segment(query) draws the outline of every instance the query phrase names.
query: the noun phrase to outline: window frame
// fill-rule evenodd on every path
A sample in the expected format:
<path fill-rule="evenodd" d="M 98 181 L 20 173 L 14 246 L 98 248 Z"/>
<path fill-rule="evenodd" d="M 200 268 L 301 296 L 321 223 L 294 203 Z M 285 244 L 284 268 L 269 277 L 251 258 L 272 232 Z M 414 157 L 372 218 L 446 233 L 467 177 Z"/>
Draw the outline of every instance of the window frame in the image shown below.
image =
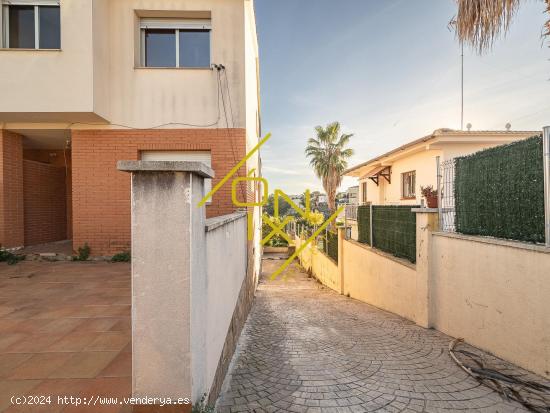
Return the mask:
<path fill-rule="evenodd" d="M 13 50 L 61 50 L 61 16 L 60 19 L 60 25 L 59 29 L 60 33 L 60 43 L 59 48 L 40 48 L 40 7 L 57 7 L 61 10 L 60 0 L 0 0 L 0 49 Z M 34 6 L 34 48 L 16 48 L 10 47 L 9 40 L 9 6 Z"/>
<path fill-rule="evenodd" d="M 149 18 L 141 17 L 139 20 L 139 37 L 140 41 L 139 50 L 139 68 L 148 69 L 211 69 L 212 61 L 212 25 L 210 19 L 197 19 L 165 18 Z M 176 66 L 146 66 L 146 31 L 156 29 L 169 30 L 174 30 L 175 40 L 175 54 Z M 206 66 L 180 66 L 180 31 L 208 31 L 209 35 L 209 64 Z"/>
<path fill-rule="evenodd" d="M 401 199 L 407 200 L 416 199 L 416 170 L 413 170 L 401 173 Z M 408 185 L 408 189 L 412 189 L 412 192 L 406 191 L 406 185 Z M 412 183 L 410 178 L 412 177 Z"/>
<path fill-rule="evenodd" d="M 366 205 L 367 203 L 367 182 L 365 181 L 366 182 L 361 182 L 361 203 L 362 205 Z"/>

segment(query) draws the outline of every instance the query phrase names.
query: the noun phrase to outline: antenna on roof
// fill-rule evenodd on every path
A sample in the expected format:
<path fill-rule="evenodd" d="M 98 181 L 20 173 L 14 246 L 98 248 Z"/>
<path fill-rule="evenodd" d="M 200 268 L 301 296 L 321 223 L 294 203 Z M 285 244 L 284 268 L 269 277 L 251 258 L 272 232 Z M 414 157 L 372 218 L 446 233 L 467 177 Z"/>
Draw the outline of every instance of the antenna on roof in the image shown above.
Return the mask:
<path fill-rule="evenodd" d="M 464 128 L 464 75 L 464 46 L 462 40 L 461 42 L 461 94 L 461 130 L 465 129 Z"/>
<path fill-rule="evenodd" d="M 510 131 L 511 129 L 511 125 L 510 123 L 506 123 L 505 127 L 507 131 Z"/>

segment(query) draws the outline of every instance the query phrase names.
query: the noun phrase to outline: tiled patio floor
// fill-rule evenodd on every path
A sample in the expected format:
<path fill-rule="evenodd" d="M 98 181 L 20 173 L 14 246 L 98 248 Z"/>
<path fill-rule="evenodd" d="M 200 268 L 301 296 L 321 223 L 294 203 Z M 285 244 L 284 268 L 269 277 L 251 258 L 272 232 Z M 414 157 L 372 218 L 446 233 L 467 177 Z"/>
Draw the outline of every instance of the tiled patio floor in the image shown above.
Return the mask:
<path fill-rule="evenodd" d="M 57 395 L 88 397 L 95 396 L 128 397 L 131 392 L 130 276 L 129 264 L 54 262 L 23 262 L 12 267 L 0 262 L 0 412 L 124 412 L 129 410 L 120 406 L 98 407 L 57 405 Z M 36 406 L 15 406 L 9 401 L 13 395 L 51 395 L 53 400 L 52 405 Z"/>

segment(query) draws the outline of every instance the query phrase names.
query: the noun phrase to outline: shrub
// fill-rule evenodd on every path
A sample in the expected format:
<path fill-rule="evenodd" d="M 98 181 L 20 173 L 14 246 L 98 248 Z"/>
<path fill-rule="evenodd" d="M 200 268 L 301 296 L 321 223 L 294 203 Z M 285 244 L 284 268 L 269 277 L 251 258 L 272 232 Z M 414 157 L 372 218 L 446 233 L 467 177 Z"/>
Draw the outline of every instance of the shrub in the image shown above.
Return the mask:
<path fill-rule="evenodd" d="M 206 404 L 205 405 L 206 395 L 205 393 L 200 400 L 196 403 L 194 404 L 192 408 L 191 413 L 213 413 L 215 412 L 214 407 L 213 407 Z"/>
<path fill-rule="evenodd" d="M 76 261 L 87 261 L 90 255 L 91 251 L 90 246 L 86 243 L 85 242 L 84 246 L 78 248 L 78 254 L 79 255 L 73 256 L 73 260 Z"/>
<path fill-rule="evenodd" d="M 0 262 L 5 262 L 9 265 L 13 265 L 25 259 L 25 255 L 17 255 L 10 252 L 2 248 L 0 248 Z"/>
<path fill-rule="evenodd" d="M 111 262 L 130 262 L 131 260 L 131 255 L 130 251 L 126 251 L 124 252 L 118 253 L 114 255 L 111 259 Z"/>

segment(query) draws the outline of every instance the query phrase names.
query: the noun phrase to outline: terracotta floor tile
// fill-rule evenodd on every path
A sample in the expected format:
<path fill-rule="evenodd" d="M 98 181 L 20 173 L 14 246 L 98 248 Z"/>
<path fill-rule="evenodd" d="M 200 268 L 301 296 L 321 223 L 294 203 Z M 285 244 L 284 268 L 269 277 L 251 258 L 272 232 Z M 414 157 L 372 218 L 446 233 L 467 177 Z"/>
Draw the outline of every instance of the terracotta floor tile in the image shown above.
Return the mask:
<path fill-rule="evenodd" d="M 98 376 L 101 377 L 131 377 L 132 361 L 132 354 L 127 352 L 120 352 L 116 357 Z"/>
<path fill-rule="evenodd" d="M 10 346 L 6 348 L 4 352 L 9 353 L 36 353 L 44 351 L 48 347 L 52 345 L 55 342 L 61 339 L 64 335 L 62 334 L 35 334 L 33 335 L 29 335 L 18 341 L 14 343 Z"/>
<path fill-rule="evenodd" d="M 87 351 L 120 351 L 130 342 L 131 338 L 129 332 L 108 332 L 106 333 L 97 333 L 98 335 L 96 339 L 84 349 Z"/>
<path fill-rule="evenodd" d="M 25 334 L 19 333 L 10 333 L 0 332 L 0 352 L 2 352 L 7 348 L 11 346 L 14 343 L 21 340 L 25 337 Z"/>
<path fill-rule="evenodd" d="M 13 370 L 11 375 L 7 378 L 10 380 L 19 379 L 23 380 L 30 379 L 45 379 L 54 371 L 64 364 L 72 357 L 72 353 L 39 353 L 41 354 L 36 354 L 26 361 L 21 365 Z"/>
<path fill-rule="evenodd" d="M 81 351 L 94 342 L 103 333 L 84 332 L 86 333 L 77 332 L 73 332 L 66 335 L 48 347 L 47 346 L 46 351 L 57 352 L 74 352 Z"/>
<path fill-rule="evenodd" d="M 73 332 L 100 332 L 111 331 L 114 326 L 118 323 L 120 319 L 114 318 L 90 318 L 86 319 L 76 319 L 79 320 L 83 320 L 82 324 L 79 325 Z"/>
<path fill-rule="evenodd" d="M 82 398 L 87 400 L 98 397 L 102 398 L 117 398 L 121 399 L 125 397 L 127 398 L 131 396 L 131 378 L 97 378 L 87 382 L 80 394 Z M 92 408 L 89 406 L 69 406 L 62 410 L 65 413 L 87 413 L 91 412 L 106 413 L 119 413 L 124 406 L 119 404 L 113 405 L 107 405 L 105 404 L 100 407 L 97 405 Z"/>
<path fill-rule="evenodd" d="M 114 324 L 110 330 L 111 331 L 122 331 L 131 330 L 131 320 L 130 318 L 126 318 L 119 321 Z"/>
<path fill-rule="evenodd" d="M 71 318 L 60 318 L 51 321 L 43 326 L 39 331 L 42 333 L 68 333 L 73 331 L 85 321 L 81 319 Z"/>
<path fill-rule="evenodd" d="M 0 381 L 0 411 L 6 409 L 12 405 L 10 400 L 12 396 L 20 396 L 26 394 L 40 383 L 40 380 L 15 380 L 13 381 Z"/>
<path fill-rule="evenodd" d="M 32 354 L 0 354 L 0 380 L 10 375 L 14 369 L 32 357 Z"/>
<path fill-rule="evenodd" d="M 117 356 L 117 352 L 81 352 L 77 353 L 74 353 L 69 360 L 50 375 L 50 378 L 92 378 L 97 376 L 101 371 L 105 369 L 110 362 Z"/>

